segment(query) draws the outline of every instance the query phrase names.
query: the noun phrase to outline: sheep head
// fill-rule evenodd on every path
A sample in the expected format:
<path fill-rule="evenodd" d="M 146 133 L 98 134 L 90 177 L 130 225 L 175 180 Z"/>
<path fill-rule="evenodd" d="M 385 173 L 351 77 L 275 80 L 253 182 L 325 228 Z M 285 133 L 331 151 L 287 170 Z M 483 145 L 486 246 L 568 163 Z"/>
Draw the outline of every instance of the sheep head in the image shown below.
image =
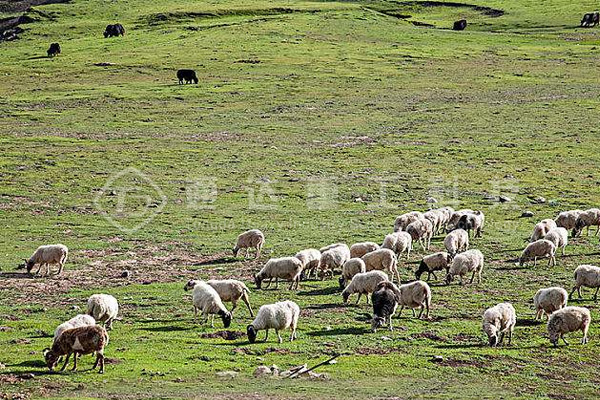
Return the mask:
<path fill-rule="evenodd" d="M 257 335 L 257 331 L 253 325 L 252 324 L 247 326 L 247 335 L 250 343 L 254 343 L 256 340 Z"/>
<path fill-rule="evenodd" d="M 385 318 L 376 316 L 374 316 L 371 322 L 371 328 L 373 332 L 376 332 L 378 328 L 381 328 L 385 323 Z"/>
<path fill-rule="evenodd" d="M 224 327 L 227 328 L 230 326 L 232 319 L 232 314 L 229 312 L 223 311 L 219 311 L 219 314 L 222 320 Z"/>
<path fill-rule="evenodd" d="M 44 355 L 47 367 L 52 371 L 55 368 L 59 361 L 60 356 L 52 351 L 51 349 L 47 348 L 43 350 L 43 355 Z"/>

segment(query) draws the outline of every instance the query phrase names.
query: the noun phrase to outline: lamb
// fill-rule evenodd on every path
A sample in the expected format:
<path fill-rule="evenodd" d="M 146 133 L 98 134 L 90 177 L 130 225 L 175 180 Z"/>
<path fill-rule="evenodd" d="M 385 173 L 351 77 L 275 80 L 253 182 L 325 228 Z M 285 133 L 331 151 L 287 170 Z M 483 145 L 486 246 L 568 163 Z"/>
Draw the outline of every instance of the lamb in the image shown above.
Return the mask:
<path fill-rule="evenodd" d="M 56 329 L 54 333 L 54 342 L 61 334 L 61 333 L 68 329 L 71 329 L 83 326 L 92 326 L 96 324 L 95 320 L 92 316 L 84 314 L 79 314 L 67 321 L 59 325 Z"/>
<path fill-rule="evenodd" d="M 328 249 L 322 252 L 321 259 L 319 265 L 319 270 L 323 278 L 329 273 L 333 274 L 334 269 L 341 269 L 343 265 L 347 260 L 351 258 L 350 253 L 348 246 L 344 244 L 341 244 L 336 246 L 328 248 Z"/>
<path fill-rule="evenodd" d="M 395 274 L 400 283 L 399 273 L 397 269 L 397 259 L 394 252 L 388 249 L 380 249 L 369 253 L 365 254 L 362 258 L 365 264 L 366 271 L 377 270 L 385 271 L 389 271 L 391 278 L 392 282 Z"/>
<path fill-rule="evenodd" d="M 529 243 L 523 251 L 519 260 L 519 266 L 523 266 L 525 262 L 533 258 L 534 260 L 534 268 L 537 263 L 537 258 L 544 257 L 548 257 L 549 261 L 548 265 L 556 265 L 555 254 L 556 248 L 554 244 L 550 241 L 545 239 L 540 239 L 532 243 Z"/>
<path fill-rule="evenodd" d="M 269 329 L 274 329 L 278 337 L 279 343 L 284 342 L 279 331 L 290 328 L 291 329 L 290 342 L 297 338 L 296 332 L 300 309 L 298 305 L 291 301 L 285 301 L 261 306 L 254 321 L 247 327 L 247 333 L 250 343 L 255 343 L 258 331 L 262 330 L 266 330 L 265 343 L 268 338 Z"/>
<path fill-rule="evenodd" d="M 404 231 L 399 231 L 394 233 L 386 235 L 382 244 L 380 248 L 386 248 L 394 251 L 397 256 L 400 256 L 403 252 L 407 252 L 407 259 L 409 259 L 412 248 L 412 238 L 410 234 Z"/>
<path fill-rule="evenodd" d="M 535 320 L 540 319 L 543 312 L 547 318 L 555 311 L 566 307 L 568 298 L 568 294 L 566 290 L 560 287 L 551 287 L 549 288 L 541 289 L 537 291 L 533 299 L 534 301 L 534 306 L 536 313 Z"/>
<path fill-rule="evenodd" d="M 274 278 L 276 279 L 276 283 L 275 290 L 278 286 L 278 280 L 279 278 L 287 280 L 291 282 L 289 289 L 290 290 L 294 289 L 294 285 L 297 290 L 299 286 L 300 275 L 302 271 L 302 263 L 297 257 L 285 257 L 281 258 L 276 258 L 270 259 L 258 273 L 253 278 L 258 289 L 261 289 L 262 280 Z M 266 287 L 270 286 L 270 281 L 269 283 Z"/>
<path fill-rule="evenodd" d="M 550 342 L 556 347 L 558 344 L 559 337 L 567 346 L 568 344 L 564 337 L 565 333 L 581 330 L 583 333 L 582 345 L 588 342 L 587 334 L 591 320 L 590 311 L 584 307 L 578 307 L 570 306 L 561 309 L 551 314 L 547 326 Z"/>
<path fill-rule="evenodd" d="M 446 270 L 446 274 L 448 273 L 449 267 L 452 260 L 452 254 L 445 252 L 437 252 L 423 257 L 418 269 L 415 273 L 416 280 L 420 280 L 421 276 L 424 272 L 428 272 L 428 276 L 427 280 L 429 281 L 432 274 L 436 280 L 437 278 L 434 272 L 441 270 Z"/>
<path fill-rule="evenodd" d="M 572 210 L 568 211 L 561 212 L 555 219 L 556 227 L 562 227 L 568 230 L 571 230 L 575 228 L 577 219 L 583 211 L 581 210 Z"/>
<path fill-rule="evenodd" d="M 376 290 L 372 293 L 373 315 L 371 323 L 372 332 L 376 332 L 378 328 L 382 327 L 389 320 L 389 330 L 393 332 L 392 318 L 398 306 L 398 288 L 391 282 L 387 281 L 383 281 L 378 284 Z"/>
<path fill-rule="evenodd" d="M 511 303 L 500 303 L 495 306 L 487 309 L 483 315 L 483 322 L 482 326 L 483 330 L 488 336 L 490 346 L 495 347 L 503 342 L 505 334 L 508 333 L 508 342 L 509 346 L 511 343 L 513 331 L 516 324 L 516 313 L 514 308 Z"/>
<path fill-rule="evenodd" d="M 557 227 L 550 230 L 543 238 L 550 241 L 554 244 L 556 249 L 561 248 L 563 253 L 561 255 L 565 256 L 565 249 L 568 243 L 568 232 L 565 228 L 561 227 Z"/>
<path fill-rule="evenodd" d="M 77 354 L 90 354 L 96 351 L 96 360 L 93 369 L 100 365 L 99 374 L 104 373 L 104 349 L 109 339 L 106 331 L 103 327 L 96 325 L 91 326 L 84 326 L 65 330 L 54 342 L 51 349 L 45 349 L 43 353 L 44 355 L 47 367 L 52 371 L 58 363 L 60 358 L 65 355 L 67 356 L 61 371 L 64 371 L 68 363 L 71 354 L 75 353 L 74 362 L 72 371 L 75 371 L 77 367 Z"/>
<path fill-rule="evenodd" d="M 230 279 L 224 280 L 209 280 L 205 282 L 216 290 L 222 302 L 232 302 L 232 308 L 229 313 L 233 313 L 237 306 L 237 302 L 241 299 L 246 305 L 252 318 L 254 315 L 250 304 L 248 295 L 250 291 L 244 283 L 238 280 Z"/>
<path fill-rule="evenodd" d="M 90 296 L 87 302 L 87 314 L 93 317 L 98 322 L 104 322 L 106 329 L 111 331 L 113 321 L 117 318 L 119 307 L 118 302 L 115 297 L 107 294 L 95 294 Z"/>
<path fill-rule="evenodd" d="M 484 214 L 480 211 L 475 211 L 472 213 L 466 213 L 461 216 L 457 224 L 456 223 L 456 228 L 464 230 L 468 232 L 474 231 L 474 237 L 481 237 L 484 224 L 485 218 Z"/>
<path fill-rule="evenodd" d="M 476 273 L 478 277 L 478 283 L 481 283 L 481 273 L 483 268 L 484 260 L 483 254 L 479 250 L 471 249 L 457 255 L 453 260 L 450 268 L 446 277 L 446 284 L 450 284 L 455 276 L 458 276 L 460 284 L 463 285 L 463 276 L 471 272 L 473 273 L 470 282 L 472 284 Z"/>
<path fill-rule="evenodd" d="M 359 258 L 366 254 L 379 249 L 380 247 L 379 245 L 373 242 L 361 242 L 353 244 L 350 248 L 350 258 Z"/>
<path fill-rule="evenodd" d="M 233 249 L 233 253 L 234 257 L 237 257 L 238 253 L 241 249 L 245 249 L 246 253 L 245 257 L 247 258 L 249 255 L 249 248 L 255 248 L 256 252 L 255 259 L 259 259 L 261 250 L 264 245 L 265 241 L 265 236 L 260 230 L 256 229 L 251 229 L 241 234 L 237 237 L 237 241 L 235 246 Z"/>
<path fill-rule="evenodd" d="M 415 221 L 423 218 L 423 213 L 416 211 L 412 211 L 414 212 L 409 212 L 399 216 L 395 219 L 394 228 L 394 232 L 405 230 L 408 225 Z"/>
<path fill-rule="evenodd" d="M 29 259 L 24 261 L 27 271 L 29 274 L 37 263 L 39 266 L 35 274 L 37 275 L 45 265 L 46 268 L 46 275 L 50 275 L 50 265 L 58 264 L 59 268 L 56 275 L 60 275 L 62 273 L 68 254 L 68 249 L 65 245 L 59 244 L 52 245 L 45 245 L 39 246 Z"/>
<path fill-rule="evenodd" d="M 316 275 L 317 268 L 319 265 L 321 257 L 321 253 L 319 250 L 310 248 L 300 251 L 294 256 L 301 261 L 303 270 L 302 272 L 305 278 L 309 279 L 312 271 Z"/>
<path fill-rule="evenodd" d="M 366 269 L 365 262 L 360 258 L 351 258 L 345 262 L 342 268 L 342 275 L 339 279 L 340 289 L 343 290 L 347 284 L 351 281 L 354 276 L 359 273 L 365 273 Z"/>
<path fill-rule="evenodd" d="M 581 287 L 597 288 L 593 297 L 594 301 L 598 300 L 597 299 L 598 292 L 600 288 L 600 268 L 596 266 L 590 265 L 580 265 L 575 269 L 574 273 L 575 285 L 569 295 L 569 299 L 571 298 L 575 290 L 577 290 L 579 298 L 582 299 L 581 291 Z"/>
<path fill-rule="evenodd" d="M 413 282 L 401 285 L 398 288 L 398 300 L 400 307 L 399 316 L 400 316 L 404 307 L 411 308 L 414 318 L 415 314 L 414 309 L 420 308 L 420 312 L 418 316 L 419 320 L 422 316 L 424 310 L 426 310 L 425 319 L 429 318 L 429 314 L 431 303 L 431 290 L 428 284 L 422 281 L 418 280 Z"/>
<path fill-rule="evenodd" d="M 227 328 L 231 325 L 232 316 L 230 312 L 225 308 L 219 295 L 215 289 L 205 281 L 199 280 L 190 280 L 184 287 L 184 291 L 192 290 L 192 300 L 194 307 L 194 320 L 197 320 L 198 309 L 200 309 L 205 320 L 207 320 L 209 315 L 212 315 L 211 323 L 211 327 L 214 327 L 214 315 L 216 314 L 221 317 L 224 327 Z"/>
<path fill-rule="evenodd" d="M 544 219 L 535 225 L 533 232 L 530 239 L 530 242 L 534 242 L 537 240 L 541 239 L 551 230 L 557 227 L 555 222 L 551 219 Z"/>
<path fill-rule="evenodd" d="M 584 227 L 587 227 L 587 233 L 589 236 L 589 231 L 591 226 L 598 226 L 595 235 L 597 235 L 600 230 L 600 209 L 596 208 L 592 208 L 587 210 L 580 213 L 576 221 L 575 229 L 574 227 L 573 232 L 574 238 L 580 234 Z"/>
<path fill-rule="evenodd" d="M 418 240 L 424 250 L 428 250 L 429 248 L 431 239 L 433 235 L 433 224 L 429 220 L 425 219 L 420 219 L 410 224 L 406 227 L 406 231 L 410 234 L 413 241 Z"/>
<path fill-rule="evenodd" d="M 452 258 L 459 252 L 468 250 L 469 244 L 469 237 L 468 232 L 463 229 L 457 229 L 452 231 L 445 237 L 443 242 L 446 249 Z"/>
<path fill-rule="evenodd" d="M 369 302 L 368 295 L 376 290 L 377 286 L 380 282 L 389 280 L 387 274 L 381 271 L 375 270 L 367 272 L 356 274 L 342 293 L 344 303 L 346 303 L 351 294 L 355 293 L 359 294 L 357 301 L 357 305 L 360 300 L 361 295 L 364 294 L 367 296 L 367 303 Z"/>

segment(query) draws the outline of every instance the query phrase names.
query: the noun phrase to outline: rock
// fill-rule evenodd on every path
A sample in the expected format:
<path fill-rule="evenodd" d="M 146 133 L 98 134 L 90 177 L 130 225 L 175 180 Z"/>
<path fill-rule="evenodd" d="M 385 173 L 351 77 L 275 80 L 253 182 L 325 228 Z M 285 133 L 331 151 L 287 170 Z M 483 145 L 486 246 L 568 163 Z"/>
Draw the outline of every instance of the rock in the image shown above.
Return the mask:
<path fill-rule="evenodd" d="M 71 306 L 71 309 L 75 311 L 81 310 L 80 309 L 80 307 L 76 305 L 72 305 L 74 306 Z"/>
<path fill-rule="evenodd" d="M 500 195 L 498 199 L 500 201 L 498 202 L 504 203 L 513 201 L 512 200 L 512 199 L 506 196 L 502 195 Z"/>
<path fill-rule="evenodd" d="M 433 204 L 438 203 L 437 199 L 433 197 L 429 197 L 426 199 L 426 203 Z"/>
<path fill-rule="evenodd" d="M 2 363 L 0 363 L 0 370 L 7 368 L 6 367 L 6 365 Z"/>
<path fill-rule="evenodd" d="M 559 204 L 558 200 L 553 200 L 555 199 L 551 200 L 548 201 L 548 205 L 553 206 L 557 206 Z"/>
<path fill-rule="evenodd" d="M 312 371 L 311 371 L 307 374 L 310 380 L 329 380 L 330 378 L 330 376 L 326 373 L 316 373 Z"/>
<path fill-rule="evenodd" d="M 132 273 L 128 270 L 124 270 L 121 274 L 121 278 L 129 278 L 131 274 Z"/>
<path fill-rule="evenodd" d="M 261 377 L 267 375 L 271 375 L 272 373 L 271 369 L 268 367 L 263 365 L 256 368 L 253 374 L 254 377 Z"/>
<path fill-rule="evenodd" d="M 216 376 L 220 378 L 234 379 L 235 378 L 239 375 L 239 373 L 235 371 L 221 371 L 216 373 Z"/>
<path fill-rule="evenodd" d="M 544 197 L 540 196 L 538 196 L 531 200 L 531 203 L 534 204 L 542 204 L 546 203 L 546 199 Z"/>
<path fill-rule="evenodd" d="M 280 370 L 277 365 L 274 364 L 270 366 L 270 368 L 272 375 L 277 376 L 279 375 L 280 371 Z"/>
<path fill-rule="evenodd" d="M 524 211 L 521 215 L 522 218 L 527 218 L 535 216 L 533 215 L 535 214 L 531 211 Z"/>
<path fill-rule="evenodd" d="M 20 378 L 25 380 L 34 379 L 35 377 L 36 376 L 32 373 L 26 373 L 19 375 Z"/>
<path fill-rule="evenodd" d="M 393 340 L 393 339 L 387 336 L 381 336 L 381 338 L 380 339 L 385 341 L 389 341 Z"/>
<path fill-rule="evenodd" d="M 437 355 L 433 356 L 430 360 L 432 362 L 437 362 L 435 363 L 443 362 L 444 360 L 443 356 Z"/>

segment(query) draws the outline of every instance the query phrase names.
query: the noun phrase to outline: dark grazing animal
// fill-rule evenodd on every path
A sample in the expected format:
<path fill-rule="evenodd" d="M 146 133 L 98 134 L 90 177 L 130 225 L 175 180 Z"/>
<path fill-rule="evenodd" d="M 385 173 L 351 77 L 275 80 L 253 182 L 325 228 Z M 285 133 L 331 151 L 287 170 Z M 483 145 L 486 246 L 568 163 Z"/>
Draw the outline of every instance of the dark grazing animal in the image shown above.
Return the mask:
<path fill-rule="evenodd" d="M 177 71 L 177 77 L 179 81 L 179 84 L 183 84 L 184 82 L 190 84 L 192 83 L 192 81 L 196 84 L 198 83 L 198 79 L 194 70 L 188 69 L 181 69 Z"/>
<path fill-rule="evenodd" d="M 586 13 L 581 21 L 581 27 L 593 27 L 599 24 L 600 22 L 600 13 L 598 12 L 593 12 L 591 13 Z"/>
<path fill-rule="evenodd" d="M 47 51 L 48 58 L 49 57 L 53 57 L 61 53 L 61 49 L 59 43 L 52 43 Z"/>
<path fill-rule="evenodd" d="M 123 26 L 119 23 L 115 24 L 108 24 L 104 32 L 104 38 L 116 36 L 115 37 L 120 36 L 118 35 L 124 36 L 125 32 L 125 30 Z"/>
<path fill-rule="evenodd" d="M 463 229 L 469 233 L 473 230 L 475 230 L 474 237 L 481 237 L 482 231 L 481 225 L 478 220 L 477 221 L 478 216 L 474 214 L 464 214 L 457 223 L 456 227 L 459 229 Z"/>
<path fill-rule="evenodd" d="M 400 293 L 398 288 L 392 282 L 384 281 L 379 283 L 376 290 L 372 294 L 373 314 L 373 318 L 371 323 L 371 327 L 374 333 L 375 331 L 389 321 L 389 330 L 393 331 L 392 318 L 398 306 Z"/>
<path fill-rule="evenodd" d="M 453 27 L 452 29 L 456 31 L 461 31 L 465 29 L 467 25 L 467 21 L 464 19 L 454 22 Z"/>
<path fill-rule="evenodd" d="M 75 371 L 77 367 L 77 354 L 90 354 L 96 351 L 96 360 L 93 369 L 100 365 L 99 373 L 104 373 L 104 348 L 108 343 L 109 339 L 106 331 L 102 326 L 94 325 L 65 330 L 55 341 L 51 349 L 44 349 L 44 355 L 47 366 L 50 370 L 54 369 L 62 356 L 67 356 L 61 371 L 64 371 L 68 363 L 71 354 L 75 354 L 74 359 L 74 364 L 72 370 Z"/>

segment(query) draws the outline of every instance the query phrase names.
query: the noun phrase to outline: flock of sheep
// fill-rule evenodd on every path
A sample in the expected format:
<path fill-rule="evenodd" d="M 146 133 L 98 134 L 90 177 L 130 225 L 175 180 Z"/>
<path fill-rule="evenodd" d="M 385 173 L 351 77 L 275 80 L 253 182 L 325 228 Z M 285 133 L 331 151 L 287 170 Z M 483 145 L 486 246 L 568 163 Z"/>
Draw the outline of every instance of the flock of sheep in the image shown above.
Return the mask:
<path fill-rule="evenodd" d="M 417 318 L 429 318 L 432 295 L 430 286 L 420 279 L 424 272 L 437 279 L 436 272 L 445 271 L 445 284 L 450 284 L 456 277 L 463 286 L 463 278 L 469 275 L 471 284 L 475 278 L 480 282 L 485 258 L 478 249 L 469 249 L 469 240 L 482 236 L 485 220 L 483 212 L 465 209 L 456 211 L 448 206 L 422 213 L 417 211 L 407 213 L 397 217 L 394 224 L 394 232 L 386 235 L 381 246 L 372 242 L 356 243 L 349 247 L 343 243 L 335 243 L 319 249 L 304 249 L 292 257 L 272 258 L 253 276 L 256 288 L 269 287 L 275 278 L 275 289 L 280 279 L 290 282 L 289 290 L 298 289 L 301 280 L 313 277 L 328 278 L 341 271 L 339 282 L 345 304 L 352 294 L 358 294 L 357 304 L 362 295 L 371 296 L 373 311 L 371 326 L 373 331 L 387 324 L 392 331 L 392 319 L 398 307 L 411 309 L 414 317 L 416 309 L 421 309 Z M 196 320 L 199 310 L 206 321 L 210 315 L 214 328 L 214 316 L 218 315 L 226 328 L 230 326 L 238 301 L 244 301 L 254 321 L 246 327 L 250 343 L 255 343 L 259 331 L 265 330 L 265 342 L 272 328 L 282 343 L 281 330 L 291 329 L 290 341 L 295 339 L 300 310 L 298 305 L 290 300 L 262 305 L 255 317 L 250 303 L 249 288 L 240 280 L 228 279 L 224 280 L 189 280 L 183 290 L 191 290 Z M 97 294 L 89 297 L 87 315 L 79 315 L 59 326 L 55 331 L 53 347 L 45 351 L 46 365 L 52 370 L 62 357 L 67 356 L 62 370 L 67 366 L 70 357 L 73 353 L 75 370 L 78 354 L 96 353 L 96 365 L 100 365 L 100 373 L 104 370 L 104 348 L 108 342 L 107 330 L 95 324 L 102 321 L 109 331 L 120 307 L 113 295 Z M 560 338 L 565 342 L 564 334 L 580 330 L 584 333 L 582 343 L 587 343 L 587 333 L 591 320 L 589 309 L 582 307 L 567 307 L 568 298 L 577 290 L 581 299 L 581 287 L 596 288 L 595 299 L 600 288 L 600 267 L 582 264 L 574 271 L 575 284 L 570 294 L 561 287 L 542 288 L 535 294 L 534 303 L 537 320 L 544 313 L 548 319 L 547 329 L 551 343 L 556 346 Z M 576 237 L 586 228 L 597 226 L 596 235 L 600 229 L 600 209 L 574 210 L 560 213 L 555 220 L 545 219 L 536 224 L 530 239 L 519 260 L 520 265 L 532 260 L 535 264 L 538 258 L 549 258 L 549 264 L 554 263 L 556 250 L 561 247 L 563 255 L 568 239 L 568 230 Z M 516 322 L 515 308 L 509 303 L 500 303 L 486 310 L 483 315 L 483 331 L 487 334 L 491 347 L 501 344 L 506 334 L 510 343 Z M 446 233 L 443 243 L 446 250 L 423 256 L 415 273 L 416 280 L 402 285 L 397 267 L 399 258 L 404 254 L 409 258 L 414 243 L 420 243 L 424 251 L 429 249 L 431 238 L 438 233 Z M 59 244 L 40 246 L 23 265 L 30 274 L 37 264 L 37 274 L 46 270 L 46 274 L 50 274 L 50 265 L 58 265 L 58 275 L 62 271 L 68 255 L 68 247 Z M 265 236 L 260 230 L 252 229 L 239 235 L 233 251 L 235 257 L 244 249 L 247 258 L 251 249 L 255 249 L 257 260 L 265 243 Z M 223 302 L 231 302 L 233 306 L 229 311 Z"/>

